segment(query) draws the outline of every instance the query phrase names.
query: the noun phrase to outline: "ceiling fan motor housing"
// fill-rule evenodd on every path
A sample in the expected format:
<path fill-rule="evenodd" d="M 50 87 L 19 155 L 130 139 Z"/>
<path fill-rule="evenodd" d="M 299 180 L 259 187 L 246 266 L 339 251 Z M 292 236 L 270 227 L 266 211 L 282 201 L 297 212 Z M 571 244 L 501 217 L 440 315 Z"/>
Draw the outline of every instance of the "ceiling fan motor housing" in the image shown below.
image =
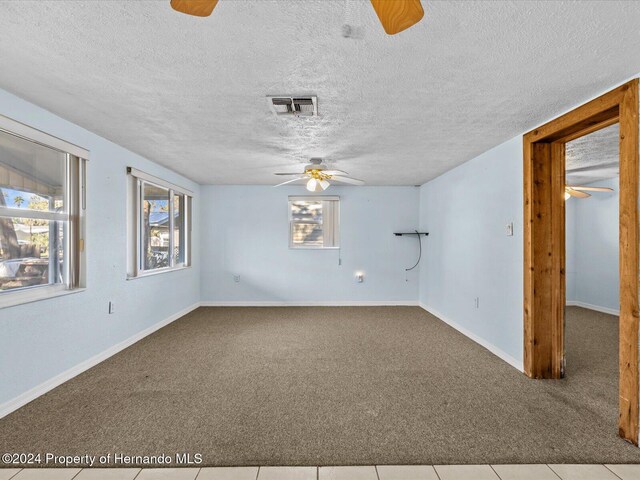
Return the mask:
<path fill-rule="evenodd" d="M 311 164 L 305 165 L 305 172 L 311 170 L 322 170 L 326 169 L 326 166 L 322 164 L 324 159 L 320 158 L 311 158 L 310 160 Z"/>

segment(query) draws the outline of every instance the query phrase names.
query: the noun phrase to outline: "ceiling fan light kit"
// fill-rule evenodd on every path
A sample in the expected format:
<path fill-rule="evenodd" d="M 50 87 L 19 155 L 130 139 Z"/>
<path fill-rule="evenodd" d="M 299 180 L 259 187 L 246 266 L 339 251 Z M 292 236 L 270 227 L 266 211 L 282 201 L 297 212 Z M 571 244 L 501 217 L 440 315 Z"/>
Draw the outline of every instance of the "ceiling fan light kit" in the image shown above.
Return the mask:
<path fill-rule="evenodd" d="M 330 185 L 328 181 L 321 179 L 311 178 L 306 185 L 307 190 L 311 192 L 320 192 L 326 190 Z"/>
<path fill-rule="evenodd" d="M 335 169 L 327 169 L 320 158 L 312 158 L 310 164 L 306 165 L 303 173 L 275 173 L 275 175 L 284 176 L 294 176 L 296 177 L 275 186 L 278 187 L 301 180 L 306 180 L 306 189 L 312 192 L 320 192 L 325 190 L 331 185 L 330 181 L 335 181 L 355 185 L 364 185 L 364 181 L 346 176 L 347 172 Z"/>

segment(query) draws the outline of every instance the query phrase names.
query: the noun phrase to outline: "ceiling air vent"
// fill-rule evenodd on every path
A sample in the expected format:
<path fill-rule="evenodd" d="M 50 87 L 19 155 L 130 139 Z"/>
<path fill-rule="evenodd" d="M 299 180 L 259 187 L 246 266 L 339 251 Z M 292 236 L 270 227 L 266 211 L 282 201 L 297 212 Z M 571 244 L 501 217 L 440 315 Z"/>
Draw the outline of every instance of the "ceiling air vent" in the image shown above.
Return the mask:
<path fill-rule="evenodd" d="M 271 109 L 277 116 L 302 116 L 306 117 L 317 116 L 317 96 L 301 96 L 297 97 L 287 96 L 268 96 L 267 98 Z"/>

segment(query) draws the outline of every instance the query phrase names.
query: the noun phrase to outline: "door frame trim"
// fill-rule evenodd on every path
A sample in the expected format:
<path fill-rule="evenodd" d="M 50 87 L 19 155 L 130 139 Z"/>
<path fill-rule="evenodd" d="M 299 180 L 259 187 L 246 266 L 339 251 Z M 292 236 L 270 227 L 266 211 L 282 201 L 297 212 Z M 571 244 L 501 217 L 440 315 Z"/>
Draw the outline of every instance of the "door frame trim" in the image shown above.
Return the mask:
<path fill-rule="evenodd" d="M 565 214 L 564 195 L 565 173 L 565 143 L 619 122 L 620 128 L 620 208 L 619 212 L 620 280 L 619 379 L 619 435 L 638 446 L 638 401 L 639 397 L 638 358 L 639 292 L 640 257 L 639 252 L 640 233 L 638 207 L 640 176 L 639 160 L 638 79 L 635 79 L 523 135 L 524 185 L 524 368 L 528 377 L 555 379 L 564 377 L 564 349 L 565 263 Z"/>

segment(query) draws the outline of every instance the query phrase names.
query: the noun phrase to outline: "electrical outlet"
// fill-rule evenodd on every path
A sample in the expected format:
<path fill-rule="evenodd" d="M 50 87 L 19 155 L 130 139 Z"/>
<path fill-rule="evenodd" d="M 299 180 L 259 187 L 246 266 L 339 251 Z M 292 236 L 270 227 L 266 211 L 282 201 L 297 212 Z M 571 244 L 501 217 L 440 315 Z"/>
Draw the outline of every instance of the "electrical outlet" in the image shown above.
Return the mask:
<path fill-rule="evenodd" d="M 233 278 L 235 283 L 240 283 L 241 277 L 240 279 L 240 275 L 234 275 Z"/>
<path fill-rule="evenodd" d="M 355 276 L 357 283 L 363 283 L 364 279 L 364 273 L 361 272 L 357 272 Z"/>
<path fill-rule="evenodd" d="M 115 312 L 115 304 L 113 301 L 109 301 L 108 308 L 108 313 L 110 314 L 114 314 Z"/>
<path fill-rule="evenodd" d="M 475 297 L 474 301 L 475 307 L 475 308 L 479 308 L 479 297 Z"/>
<path fill-rule="evenodd" d="M 506 235 L 509 236 L 513 236 L 514 232 L 513 231 L 513 223 L 511 222 L 506 225 Z"/>

